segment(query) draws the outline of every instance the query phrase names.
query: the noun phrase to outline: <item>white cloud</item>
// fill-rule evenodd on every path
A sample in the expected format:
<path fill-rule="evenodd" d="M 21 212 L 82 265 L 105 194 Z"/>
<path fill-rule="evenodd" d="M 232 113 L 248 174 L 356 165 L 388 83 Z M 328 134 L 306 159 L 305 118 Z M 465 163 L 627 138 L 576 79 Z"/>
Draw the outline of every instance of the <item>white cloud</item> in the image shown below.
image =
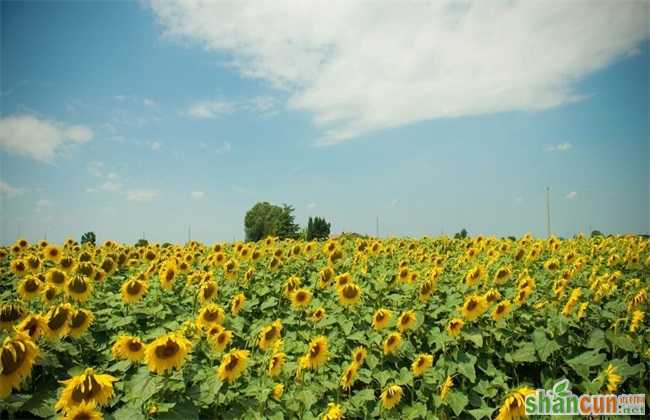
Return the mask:
<path fill-rule="evenodd" d="M 235 110 L 235 105 L 231 102 L 220 100 L 214 100 L 212 101 L 203 101 L 197 102 L 190 106 L 187 112 L 189 116 L 200 119 L 215 119 L 232 112 Z"/>
<path fill-rule="evenodd" d="M 623 55 L 631 53 L 649 34 L 647 2 L 586 1 L 542 2 L 538 1 L 402 2 L 318 1 L 301 4 L 291 0 L 223 2 L 151 0 L 151 7 L 165 29 L 166 35 L 195 41 L 209 49 L 230 53 L 234 58 L 232 64 L 243 76 L 262 79 L 289 92 L 288 107 L 313 113 L 315 122 L 324 134 L 320 143 L 333 144 L 372 131 L 430 119 L 519 110 L 541 110 L 576 101 L 583 97 L 575 91 L 576 82 L 586 75 L 604 67 Z M 195 115 L 206 119 L 223 113 L 218 102 L 214 113 L 209 107 L 196 107 Z"/>
<path fill-rule="evenodd" d="M 110 192 L 116 192 L 121 190 L 122 189 L 122 185 L 120 183 L 108 180 L 109 181 L 106 181 L 101 185 L 99 187 L 100 190 Z"/>
<path fill-rule="evenodd" d="M 150 190 L 139 189 L 137 190 L 132 190 L 126 191 L 126 199 L 130 201 L 141 202 L 147 202 L 151 201 L 159 195 L 158 191 Z"/>
<path fill-rule="evenodd" d="M 524 201 L 524 197 L 522 196 L 519 196 L 515 197 L 515 202 L 518 204 L 522 204 Z"/>
<path fill-rule="evenodd" d="M 90 174 L 96 177 L 102 177 L 103 175 L 103 168 L 104 166 L 102 162 L 96 161 L 90 161 L 87 165 L 87 169 Z"/>
<path fill-rule="evenodd" d="M 399 202 L 399 200 L 397 199 L 393 199 L 390 203 L 389 207 L 392 207 L 390 208 L 397 206 L 397 205 Z"/>
<path fill-rule="evenodd" d="M 39 212 L 45 209 L 49 208 L 53 206 L 53 203 L 49 200 L 45 199 L 41 199 L 36 202 L 35 209 L 36 212 Z"/>
<path fill-rule="evenodd" d="M 316 203 L 312 203 L 314 202 L 310 203 L 306 206 L 310 209 L 312 209 L 316 207 L 317 206 Z"/>
<path fill-rule="evenodd" d="M 156 141 L 153 141 L 150 146 L 152 151 L 159 151 L 161 147 L 161 146 L 160 142 Z"/>
<path fill-rule="evenodd" d="M 7 183 L 1 180 L 0 181 L 0 197 L 11 198 L 12 198 L 22 193 L 23 191 L 22 189 L 14 187 Z"/>
<path fill-rule="evenodd" d="M 97 192 L 97 189 L 95 188 L 86 188 L 86 193 L 92 193 Z"/>
<path fill-rule="evenodd" d="M 217 147 L 218 148 L 214 151 L 218 154 L 223 154 L 229 152 L 232 148 L 230 143 L 225 141 L 224 141 L 221 146 Z"/>
<path fill-rule="evenodd" d="M 570 150 L 573 147 L 571 143 L 567 142 L 555 145 L 551 145 L 547 147 L 546 146 L 546 151 L 551 152 L 556 152 L 554 151 L 562 152 Z"/>
<path fill-rule="evenodd" d="M 143 101 L 144 105 L 148 107 L 158 107 L 158 103 L 154 100 L 149 98 L 144 98 Z"/>
<path fill-rule="evenodd" d="M 53 160 L 64 148 L 70 144 L 87 142 L 93 138 L 94 134 L 92 130 L 84 126 L 78 125 L 67 125 L 61 122 L 42 119 L 29 115 L 8 116 L 0 119 L 0 146 L 10 153 L 29 157 L 38 160 L 48 162 Z"/>
<path fill-rule="evenodd" d="M 569 200 L 574 199 L 576 198 L 577 194 L 577 192 L 573 191 L 568 193 L 565 195 L 565 198 Z"/>
<path fill-rule="evenodd" d="M 198 200 L 203 199 L 205 195 L 206 194 L 202 191 L 192 191 L 191 194 L 192 198 Z"/>

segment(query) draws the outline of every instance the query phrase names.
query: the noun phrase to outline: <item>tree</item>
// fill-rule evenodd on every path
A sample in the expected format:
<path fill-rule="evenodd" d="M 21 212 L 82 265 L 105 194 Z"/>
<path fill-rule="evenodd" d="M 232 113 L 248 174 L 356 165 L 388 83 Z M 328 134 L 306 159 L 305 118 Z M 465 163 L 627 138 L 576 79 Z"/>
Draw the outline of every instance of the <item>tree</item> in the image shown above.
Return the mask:
<path fill-rule="evenodd" d="M 137 247 L 141 247 L 146 246 L 149 244 L 147 240 L 145 239 L 140 239 L 136 242 L 135 246 Z"/>
<path fill-rule="evenodd" d="M 603 236 L 603 233 L 598 230 L 594 230 L 591 232 L 591 236 L 592 238 L 598 236 Z"/>
<path fill-rule="evenodd" d="M 306 240 L 319 239 L 325 239 L 329 238 L 330 234 L 331 224 L 327 222 L 324 218 L 318 217 L 313 218 L 309 217 L 306 233 Z"/>
<path fill-rule="evenodd" d="M 96 236 L 94 232 L 90 231 L 83 234 L 81 238 L 81 243 L 82 245 L 87 242 L 92 244 L 94 247 L 96 243 Z"/>
<path fill-rule="evenodd" d="M 463 239 L 467 238 L 468 234 L 467 230 L 464 228 L 459 232 L 454 235 L 455 240 L 456 239 Z"/>
<path fill-rule="evenodd" d="M 271 204 L 267 202 L 258 202 L 247 212 L 244 220 L 245 234 L 246 241 L 258 241 L 268 236 L 277 236 L 282 239 L 289 238 L 297 238 L 299 235 L 300 228 L 295 222 L 295 218 L 293 214 L 294 208 L 284 203 L 282 207 Z"/>

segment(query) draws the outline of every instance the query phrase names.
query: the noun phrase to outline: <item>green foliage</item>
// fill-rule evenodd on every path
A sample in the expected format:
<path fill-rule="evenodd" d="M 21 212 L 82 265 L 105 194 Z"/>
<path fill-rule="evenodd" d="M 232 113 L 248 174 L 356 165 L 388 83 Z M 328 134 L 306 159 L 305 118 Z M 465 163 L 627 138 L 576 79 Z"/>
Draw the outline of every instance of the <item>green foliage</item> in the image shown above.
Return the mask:
<path fill-rule="evenodd" d="M 455 239 L 465 239 L 468 237 L 468 233 L 466 229 L 464 228 L 459 232 L 457 232 L 454 236 Z"/>
<path fill-rule="evenodd" d="M 280 207 L 266 202 L 258 202 L 246 213 L 244 221 L 245 233 L 245 237 L 246 241 L 258 241 L 270 236 L 276 236 L 282 239 L 292 238 L 294 239 L 299 237 L 300 228 L 295 222 L 294 209 L 291 205 L 284 204 Z"/>
<path fill-rule="evenodd" d="M 331 224 L 327 222 L 324 218 L 318 217 L 309 217 L 305 235 L 305 240 L 316 240 L 325 239 L 329 238 L 330 234 Z"/>
<path fill-rule="evenodd" d="M 138 247 L 143 247 L 148 245 L 150 243 L 145 239 L 140 239 L 136 242 L 135 246 Z"/>
<path fill-rule="evenodd" d="M 96 237 L 94 232 L 90 231 L 85 233 L 84 233 L 81 238 L 81 244 L 88 243 L 92 244 L 94 247 L 96 244 Z"/>

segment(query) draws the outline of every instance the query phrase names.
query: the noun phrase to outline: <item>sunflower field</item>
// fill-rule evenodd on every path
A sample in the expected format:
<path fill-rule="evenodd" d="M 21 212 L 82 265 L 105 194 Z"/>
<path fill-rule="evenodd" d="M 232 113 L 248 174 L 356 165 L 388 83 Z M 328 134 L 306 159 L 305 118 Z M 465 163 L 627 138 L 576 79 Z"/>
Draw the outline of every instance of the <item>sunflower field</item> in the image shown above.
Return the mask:
<path fill-rule="evenodd" d="M 650 239 L 636 236 L 537 239 L 527 235 L 517 240 L 480 237 L 463 239 L 433 238 L 418 239 L 341 237 L 323 242 L 283 241 L 271 237 L 259 243 L 198 243 L 131 246 L 108 241 L 97 247 L 68 240 L 63 244 L 21 241 L 0 249 L 0 340 L 0 417 L 93 419 L 300 418 L 427 418 L 522 418 L 525 394 L 567 378 L 576 393 L 649 393 L 650 335 L 646 316 L 650 283 Z"/>

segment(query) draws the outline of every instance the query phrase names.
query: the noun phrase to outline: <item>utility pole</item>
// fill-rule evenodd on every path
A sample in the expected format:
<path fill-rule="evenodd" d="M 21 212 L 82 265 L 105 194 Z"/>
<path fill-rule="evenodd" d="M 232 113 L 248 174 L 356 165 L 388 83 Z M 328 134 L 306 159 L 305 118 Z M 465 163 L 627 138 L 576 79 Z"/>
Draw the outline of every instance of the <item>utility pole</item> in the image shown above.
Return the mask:
<path fill-rule="evenodd" d="M 550 193 L 550 189 L 548 186 L 546 189 L 546 213 L 547 236 L 550 237 L 551 235 L 551 225 L 550 206 L 550 199 L 549 197 Z"/>
<path fill-rule="evenodd" d="M 379 238 L 379 216 L 377 216 L 376 221 L 376 237 Z"/>

